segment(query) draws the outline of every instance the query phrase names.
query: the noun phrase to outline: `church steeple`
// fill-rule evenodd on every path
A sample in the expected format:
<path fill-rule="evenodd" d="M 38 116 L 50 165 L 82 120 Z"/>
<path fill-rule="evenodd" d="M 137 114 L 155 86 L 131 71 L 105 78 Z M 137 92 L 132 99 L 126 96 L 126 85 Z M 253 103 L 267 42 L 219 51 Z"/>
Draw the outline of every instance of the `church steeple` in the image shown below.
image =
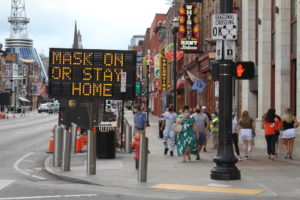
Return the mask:
<path fill-rule="evenodd" d="M 71 48 L 77 49 L 81 49 L 83 48 L 81 36 L 80 31 L 77 31 L 77 21 L 75 21 L 75 25 L 74 36 L 73 47 Z"/>

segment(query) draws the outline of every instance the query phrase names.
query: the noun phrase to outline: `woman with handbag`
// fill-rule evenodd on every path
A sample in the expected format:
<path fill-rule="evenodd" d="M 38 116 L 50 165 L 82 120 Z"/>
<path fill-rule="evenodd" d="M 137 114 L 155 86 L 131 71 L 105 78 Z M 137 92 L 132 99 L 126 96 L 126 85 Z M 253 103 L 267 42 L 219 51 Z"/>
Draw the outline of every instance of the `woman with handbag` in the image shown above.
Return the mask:
<path fill-rule="evenodd" d="M 283 116 L 282 121 L 283 132 L 282 137 L 286 153 L 285 158 L 293 159 L 292 155 L 293 153 L 293 148 L 296 135 L 296 130 L 295 128 L 299 127 L 299 123 L 296 117 L 297 116 L 294 116 L 289 108 L 287 109 L 286 109 Z"/>
<path fill-rule="evenodd" d="M 177 138 L 177 150 L 178 156 L 182 157 L 182 162 L 186 162 L 186 156 L 190 162 L 191 160 L 190 154 L 198 155 L 197 154 L 197 144 L 196 140 L 199 136 L 194 118 L 191 118 L 190 115 L 189 106 L 187 105 L 183 108 L 184 112 L 178 118 L 177 124 L 181 124 L 182 128 L 180 132 L 178 133 Z"/>

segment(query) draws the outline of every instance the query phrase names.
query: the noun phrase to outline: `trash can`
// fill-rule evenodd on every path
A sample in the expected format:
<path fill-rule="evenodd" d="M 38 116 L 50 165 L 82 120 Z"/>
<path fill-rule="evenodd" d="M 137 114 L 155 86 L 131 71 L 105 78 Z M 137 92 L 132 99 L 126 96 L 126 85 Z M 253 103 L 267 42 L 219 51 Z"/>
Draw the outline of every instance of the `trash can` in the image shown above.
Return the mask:
<path fill-rule="evenodd" d="M 105 126 L 100 126 L 96 133 L 96 154 L 98 158 L 105 159 L 111 159 L 116 157 L 116 129 L 115 127 Z"/>
<path fill-rule="evenodd" d="M 166 120 L 163 118 L 159 118 L 158 123 L 159 121 L 159 138 L 163 138 L 163 132 L 164 126 L 162 126 L 166 123 L 162 123 Z"/>

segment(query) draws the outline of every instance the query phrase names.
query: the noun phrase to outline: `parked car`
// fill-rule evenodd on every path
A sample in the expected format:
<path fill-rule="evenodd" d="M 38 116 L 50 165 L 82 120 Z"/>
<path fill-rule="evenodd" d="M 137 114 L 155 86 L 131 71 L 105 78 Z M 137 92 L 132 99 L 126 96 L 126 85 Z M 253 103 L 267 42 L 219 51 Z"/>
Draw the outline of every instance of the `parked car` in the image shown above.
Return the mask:
<path fill-rule="evenodd" d="M 40 104 L 39 108 L 38 109 L 38 113 L 47 112 L 48 112 L 49 109 L 48 104 Z"/>
<path fill-rule="evenodd" d="M 48 113 L 51 113 L 49 114 L 54 113 L 55 113 L 59 111 L 59 103 L 48 103 Z"/>

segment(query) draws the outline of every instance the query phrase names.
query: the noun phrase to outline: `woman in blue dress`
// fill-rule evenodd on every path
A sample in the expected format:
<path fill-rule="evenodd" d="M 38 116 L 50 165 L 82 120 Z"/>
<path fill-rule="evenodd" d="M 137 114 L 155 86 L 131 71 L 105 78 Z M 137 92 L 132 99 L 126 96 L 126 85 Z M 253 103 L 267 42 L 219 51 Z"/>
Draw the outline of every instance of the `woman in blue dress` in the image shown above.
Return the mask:
<path fill-rule="evenodd" d="M 178 156 L 182 157 L 182 161 L 186 163 L 186 156 L 190 161 L 191 159 L 190 154 L 198 155 L 197 154 L 197 144 L 196 140 L 199 136 L 194 118 L 190 117 L 189 105 L 185 105 L 187 106 L 184 106 L 184 112 L 180 115 L 179 115 L 177 123 L 181 124 L 182 128 L 181 132 L 177 135 L 177 150 Z"/>

